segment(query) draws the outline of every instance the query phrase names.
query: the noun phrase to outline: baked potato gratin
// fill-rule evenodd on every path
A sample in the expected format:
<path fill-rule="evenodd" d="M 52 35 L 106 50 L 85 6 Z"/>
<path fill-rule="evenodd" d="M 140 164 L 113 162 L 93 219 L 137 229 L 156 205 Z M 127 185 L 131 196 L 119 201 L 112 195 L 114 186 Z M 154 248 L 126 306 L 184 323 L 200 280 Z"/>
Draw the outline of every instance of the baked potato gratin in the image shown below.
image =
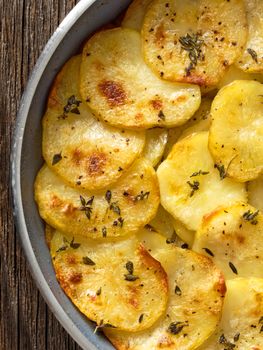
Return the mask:
<path fill-rule="evenodd" d="M 263 78 L 263 0 L 134 0 L 116 27 L 110 25 L 91 36 L 84 45 L 82 53 L 71 58 L 57 75 L 50 92 L 43 121 L 43 155 L 45 162 L 35 181 L 35 197 L 41 216 L 46 223 L 46 237 L 57 278 L 64 291 L 80 311 L 94 322 L 94 332 L 103 332 L 117 350 L 263 350 Z"/>

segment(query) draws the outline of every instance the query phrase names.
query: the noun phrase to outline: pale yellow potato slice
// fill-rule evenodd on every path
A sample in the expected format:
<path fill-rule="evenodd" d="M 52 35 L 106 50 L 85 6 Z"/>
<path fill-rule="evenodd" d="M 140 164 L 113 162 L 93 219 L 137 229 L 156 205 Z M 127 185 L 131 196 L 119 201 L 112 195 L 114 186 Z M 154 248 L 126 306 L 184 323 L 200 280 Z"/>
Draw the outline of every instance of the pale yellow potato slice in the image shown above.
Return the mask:
<path fill-rule="evenodd" d="M 248 24 L 248 36 L 247 41 L 242 54 L 237 60 L 236 65 L 245 71 L 258 73 L 263 72 L 263 4 L 262 0 L 244 0 L 244 4 L 245 2 Z"/>
<path fill-rule="evenodd" d="M 209 130 L 210 124 L 210 112 L 212 100 L 208 97 L 204 97 L 202 100 L 199 108 L 192 118 L 188 120 L 185 124 L 181 126 L 176 128 L 172 128 L 168 130 L 168 140 L 165 148 L 164 155 L 165 159 L 167 157 L 175 143 L 179 140 L 195 132 L 204 131 Z"/>
<path fill-rule="evenodd" d="M 263 83 L 263 74 L 250 73 L 246 72 L 243 71 L 234 65 L 231 65 L 226 72 L 223 77 L 217 85 L 218 89 L 220 89 L 225 86 L 231 83 L 236 80 L 252 80 L 257 81 L 261 83 Z"/>
<path fill-rule="evenodd" d="M 241 182 L 252 180 L 258 177 L 263 170 L 263 84 L 253 81 L 241 81 L 235 81 L 221 89 L 213 101 L 211 109 L 211 125 L 209 135 L 209 148 L 215 162 L 227 175 Z"/>
<path fill-rule="evenodd" d="M 188 244 L 189 247 L 192 247 L 194 240 L 195 235 L 195 231 L 191 230 L 190 230 L 179 220 L 174 218 L 172 219 L 173 225 L 173 227 L 177 236 L 179 236 L 182 241 Z"/>
<path fill-rule="evenodd" d="M 172 244 L 166 244 L 163 249 L 158 248 L 163 245 L 161 237 L 153 237 L 154 233 L 143 239 L 146 248 L 150 249 L 151 253 L 162 265 L 167 273 L 170 287 L 168 306 L 164 316 L 149 329 L 145 331 L 130 333 L 107 328 L 104 332 L 117 350 L 142 350 L 177 349 L 184 350 L 195 349 L 205 341 L 212 333 L 215 329 L 217 324 L 219 323 L 225 289 L 224 279 L 221 273 L 209 259 L 192 251 L 179 248 Z"/>
<path fill-rule="evenodd" d="M 164 129 L 158 128 L 154 128 L 156 129 L 151 129 L 146 131 L 146 139 L 145 146 L 143 151 L 142 156 L 150 161 L 153 167 L 154 167 L 158 164 L 161 159 L 164 152 L 168 137 L 168 131 Z"/>
<path fill-rule="evenodd" d="M 260 176 L 260 177 L 248 183 L 248 203 L 255 207 L 263 212 L 263 176 Z"/>
<path fill-rule="evenodd" d="M 226 281 L 227 291 L 223 308 L 222 319 L 217 331 L 210 337 L 208 341 L 203 344 L 198 350 L 222 350 L 226 349 L 245 350 L 259 350 L 263 349 L 263 343 L 262 330 L 263 322 L 262 318 L 263 308 L 263 279 L 251 278 L 248 279 L 242 278 Z"/>
<path fill-rule="evenodd" d="M 138 159 L 116 184 L 103 191 L 97 192 L 90 192 L 74 189 L 62 182 L 60 178 L 45 165 L 40 171 L 36 179 L 35 186 L 35 198 L 38 205 L 41 217 L 50 225 L 63 232 L 72 233 L 93 238 L 120 236 L 135 232 L 140 228 L 145 226 L 156 214 L 159 204 L 159 192 L 158 183 L 155 172 L 147 160 L 142 159 Z"/>
<path fill-rule="evenodd" d="M 166 160 L 158 167 L 157 174 L 160 187 L 161 203 L 166 210 L 176 219 L 183 223 L 189 230 L 196 231 L 201 222 L 204 215 L 210 212 L 219 206 L 225 206 L 236 201 L 246 201 L 247 194 L 244 184 L 238 183 L 228 178 L 222 179 L 218 170 L 214 166 L 213 160 L 208 149 L 208 132 L 200 132 L 189 136 L 176 143 Z"/>
<path fill-rule="evenodd" d="M 255 208 L 247 204 L 240 203 L 233 206 L 218 209 L 205 216 L 202 223 L 196 233 L 194 243 L 192 249 L 197 252 L 205 254 L 211 258 L 214 262 L 223 272 L 226 279 L 230 279 L 236 277 L 254 277 L 263 278 L 263 215 Z"/>
<path fill-rule="evenodd" d="M 89 109 L 82 101 L 78 90 L 81 55 L 72 58 L 67 62 L 58 75 L 55 81 L 48 99 L 48 108 L 43 119 L 43 156 L 49 166 L 70 185 L 90 190 L 104 188 L 122 176 L 122 171 L 128 168 L 133 162 L 142 152 L 145 141 L 145 133 L 117 129 L 103 124 L 94 117 Z"/>
<path fill-rule="evenodd" d="M 160 263 L 153 258 L 134 236 L 125 240 L 113 241 L 96 241 L 71 234 L 67 235 L 57 231 L 51 242 L 51 255 L 57 278 L 62 288 L 79 310 L 83 313 L 100 327 L 115 327 L 121 330 L 132 331 L 137 331 L 146 329 L 153 325 L 165 311 L 168 297 L 168 283 L 167 276 Z M 143 321 L 139 320 L 143 313 Z"/>
<path fill-rule="evenodd" d="M 128 8 L 126 12 L 123 20 L 121 25 L 126 28 L 130 28 L 136 30 L 140 32 L 141 30 L 144 18 L 146 12 L 148 7 L 152 0 L 134 0 Z"/>
<path fill-rule="evenodd" d="M 230 1 L 220 0 L 195 0 L 178 1 L 170 0 L 154 0 L 149 7 L 144 20 L 142 31 L 144 54 L 146 62 L 158 75 L 167 80 L 188 83 L 194 83 L 205 87 L 216 85 L 219 81 L 227 67 L 233 63 L 241 53 L 246 41 L 247 33 L 247 25 L 244 5 L 242 0 L 234 0 Z"/>
<path fill-rule="evenodd" d="M 171 238 L 174 234 L 173 219 L 172 217 L 160 204 L 159 207 L 155 217 L 149 222 L 148 229 L 152 230 L 159 233 L 167 238 Z"/>
<path fill-rule="evenodd" d="M 102 31 L 94 35 L 87 43 L 84 48 L 82 57 L 80 90 L 82 97 L 101 119 L 115 126 L 136 129 L 146 129 L 154 126 L 169 127 L 181 125 L 191 117 L 200 105 L 200 90 L 198 86 L 167 82 L 158 78 L 145 63 L 142 56 L 140 34 L 134 30 L 125 28 L 117 28 L 110 30 Z"/>

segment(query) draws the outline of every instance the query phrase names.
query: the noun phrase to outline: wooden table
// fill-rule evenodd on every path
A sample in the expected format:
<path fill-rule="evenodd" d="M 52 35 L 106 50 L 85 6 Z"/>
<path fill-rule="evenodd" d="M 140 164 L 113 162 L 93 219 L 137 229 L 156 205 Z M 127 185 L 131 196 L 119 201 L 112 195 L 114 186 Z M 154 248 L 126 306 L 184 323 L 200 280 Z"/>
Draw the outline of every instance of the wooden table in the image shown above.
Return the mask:
<path fill-rule="evenodd" d="M 10 194 L 9 176 L 10 168 L 9 164 L 11 136 L 13 126 L 15 121 L 20 99 L 31 71 L 38 57 L 49 38 L 63 18 L 78 1 L 74 0 L 0 0 L 0 132 L 0 204 L 0 269 L 1 276 L 0 285 L 0 350 L 67 350 L 80 349 L 71 338 L 63 329 L 51 313 L 39 293 L 32 279 L 15 231 L 12 213 Z"/>

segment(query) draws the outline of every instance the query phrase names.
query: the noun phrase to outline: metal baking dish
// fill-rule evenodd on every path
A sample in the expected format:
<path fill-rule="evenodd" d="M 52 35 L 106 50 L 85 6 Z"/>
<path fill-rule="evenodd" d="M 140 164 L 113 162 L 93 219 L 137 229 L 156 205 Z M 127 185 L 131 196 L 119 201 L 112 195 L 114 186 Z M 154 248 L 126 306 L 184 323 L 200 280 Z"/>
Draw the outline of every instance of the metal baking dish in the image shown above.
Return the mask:
<path fill-rule="evenodd" d="M 36 175 L 43 162 L 41 151 L 42 134 L 41 125 L 41 119 L 45 110 L 46 101 L 50 87 L 54 78 L 62 66 L 70 57 L 78 52 L 82 44 L 89 35 L 101 26 L 116 18 L 129 4 L 130 0 L 119 1 L 115 0 L 81 0 L 63 21 L 49 41 L 36 64 L 21 101 L 14 134 L 11 160 L 14 212 L 16 224 L 24 251 L 30 266 L 31 272 L 41 293 L 52 311 L 61 324 L 84 350 L 104 350 L 113 349 L 109 342 L 100 334 L 93 334 L 94 328 L 91 322 L 78 311 L 66 296 L 57 282 L 44 236 L 44 226 L 39 214 L 34 198 L 33 186 Z"/>

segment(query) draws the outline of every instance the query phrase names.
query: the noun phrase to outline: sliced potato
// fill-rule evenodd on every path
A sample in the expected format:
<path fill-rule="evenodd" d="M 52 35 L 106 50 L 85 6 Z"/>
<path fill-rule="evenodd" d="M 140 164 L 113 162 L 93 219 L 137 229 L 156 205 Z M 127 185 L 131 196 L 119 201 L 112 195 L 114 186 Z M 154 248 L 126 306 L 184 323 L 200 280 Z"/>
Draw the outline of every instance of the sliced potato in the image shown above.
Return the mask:
<path fill-rule="evenodd" d="M 120 236 L 135 232 L 140 228 L 147 224 L 156 214 L 159 204 L 159 192 L 157 178 L 154 170 L 147 161 L 143 159 L 138 159 L 116 184 L 110 187 L 106 190 L 94 193 L 74 189 L 68 186 L 64 183 L 46 166 L 41 169 L 37 177 L 35 184 L 35 197 L 38 204 L 41 217 L 50 225 L 63 232 L 67 232 L 94 238 Z"/>
<path fill-rule="evenodd" d="M 141 41 L 140 34 L 133 30 L 125 28 L 117 28 L 112 30 L 102 31 L 94 35 L 84 47 L 81 69 L 81 93 L 83 98 L 102 120 L 114 126 L 138 129 L 160 126 L 171 127 L 182 124 L 191 117 L 200 105 L 200 90 L 198 86 L 167 82 L 160 79 L 150 70 L 144 62 L 141 51 Z"/>
<path fill-rule="evenodd" d="M 263 4 L 262 0 L 245 0 L 244 2 L 246 6 L 247 17 L 248 23 L 248 36 L 247 41 L 242 54 L 237 60 L 236 65 L 245 71 L 252 72 L 263 72 Z"/>
<path fill-rule="evenodd" d="M 189 136 L 178 142 L 173 148 L 167 159 L 159 166 L 157 172 L 160 188 L 161 198 L 161 202 L 164 207 L 173 217 L 181 222 L 190 230 L 196 231 L 200 224 L 204 215 L 210 212 L 219 206 L 225 206 L 232 202 L 239 201 L 246 201 L 246 190 L 244 184 L 234 182 L 233 180 L 228 178 L 220 179 L 219 172 L 214 166 L 213 160 L 208 150 L 208 132 L 200 132 Z"/>
<path fill-rule="evenodd" d="M 263 84 L 253 81 L 244 81 L 235 81 L 229 85 L 221 89 L 213 101 L 211 111 L 211 124 L 209 136 L 209 148 L 216 164 L 229 176 L 241 182 L 252 180 L 258 177 L 263 170 Z"/>
<path fill-rule="evenodd" d="M 172 237 L 174 233 L 174 229 L 171 215 L 160 205 L 157 212 L 155 217 L 149 222 L 148 229 L 155 231 L 164 236 L 167 238 L 171 238 Z"/>
<path fill-rule="evenodd" d="M 248 183 L 248 200 L 249 204 L 262 211 L 263 213 L 263 176 L 260 176 L 260 177 Z"/>
<path fill-rule="evenodd" d="M 96 322 L 98 326 L 106 327 L 110 325 L 122 330 L 133 331 L 143 330 L 150 327 L 165 312 L 168 296 L 168 283 L 167 276 L 159 262 L 154 259 L 138 241 L 134 236 L 125 240 L 112 242 L 108 241 L 100 242 L 78 236 L 68 235 L 56 231 L 51 243 L 51 253 L 55 270 L 58 280 L 65 292 L 82 313 L 92 320 Z M 143 313 L 143 321 L 139 320 Z"/>
<path fill-rule="evenodd" d="M 214 262 L 223 272 L 225 277 L 229 279 L 236 277 L 254 277 L 263 278 L 263 215 L 255 208 L 246 204 L 235 204 L 237 205 L 218 209 L 205 216 L 201 225 L 196 234 L 194 243 L 192 249 L 197 252 L 205 254 L 211 258 Z"/>
<path fill-rule="evenodd" d="M 144 18 L 146 12 L 148 7 L 152 0 L 134 0 L 129 7 L 122 22 L 122 27 L 129 28 L 136 30 L 140 32 L 141 30 Z"/>
<path fill-rule="evenodd" d="M 227 67 L 233 63 L 241 53 L 246 41 L 247 33 L 247 27 L 245 10 L 244 5 L 242 0 L 234 0 L 230 1 L 220 0 L 175 1 L 171 0 L 154 0 L 150 6 L 146 14 L 142 31 L 144 53 L 147 64 L 159 75 L 168 80 L 187 83 L 192 83 L 204 86 L 212 86 L 217 84 Z"/>
<path fill-rule="evenodd" d="M 168 130 L 168 140 L 165 149 L 164 154 L 165 158 L 167 157 L 175 143 L 179 140 L 195 132 L 203 131 L 207 131 L 210 126 L 210 112 L 212 100 L 208 97 L 204 97 L 202 100 L 199 108 L 192 118 L 183 125 L 176 128 L 172 128 Z"/>
<path fill-rule="evenodd" d="M 156 129 L 147 130 L 146 133 L 146 141 L 142 156 L 150 161 L 153 167 L 154 167 L 158 164 L 162 157 L 167 142 L 168 136 L 168 131 L 160 128 L 154 128 Z"/>
<path fill-rule="evenodd" d="M 185 225 L 184 226 L 180 220 L 173 218 L 172 223 L 173 221 L 173 227 L 177 236 L 179 236 L 182 241 L 188 244 L 189 247 L 192 247 L 193 241 L 194 243 L 195 231 L 191 230 L 189 230 Z"/>
<path fill-rule="evenodd" d="M 220 89 L 225 86 L 231 83 L 236 80 L 252 80 L 257 81 L 261 83 L 263 83 L 263 75 L 261 74 L 251 73 L 245 72 L 238 68 L 234 65 L 233 65 L 231 66 L 230 66 L 217 86 Z"/>
<path fill-rule="evenodd" d="M 224 280 L 221 273 L 210 260 L 205 257 L 188 250 L 181 249 L 172 244 L 168 244 L 162 249 L 157 249 L 161 242 L 161 238 L 153 238 L 154 233 L 144 240 L 146 246 L 151 247 L 151 252 L 161 263 L 168 275 L 170 290 L 168 306 L 164 316 L 148 330 L 134 333 L 122 332 L 112 329 L 103 329 L 106 335 L 118 350 L 142 350 L 149 349 L 153 350 L 166 349 L 178 349 L 182 350 L 193 349 L 200 345 L 211 335 L 220 319 L 222 305 L 225 288 Z"/>
<path fill-rule="evenodd" d="M 208 341 L 203 344 L 198 350 L 222 350 L 226 349 L 245 350 L 259 350 L 263 349 L 262 325 L 263 303 L 263 279 L 249 278 L 251 279 L 238 278 L 236 279 L 227 281 L 227 291 L 224 303 L 222 319 L 220 324 L 216 333 L 211 336 Z"/>
<path fill-rule="evenodd" d="M 145 133 L 117 129 L 103 124 L 94 117 L 88 107 L 82 103 L 78 91 L 79 75 L 81 56 L 75 56 L 67 62 L 56 79 L 50 94 L 48 101 L 49 107 L 43 119 L 43 156 L 49 166 L 70 185 L 90 190 L 103 188 L 115 181 L 122 175 L 122 171 L 128 168 L 132 163 L 142 152 L 145 141 Z"/>

